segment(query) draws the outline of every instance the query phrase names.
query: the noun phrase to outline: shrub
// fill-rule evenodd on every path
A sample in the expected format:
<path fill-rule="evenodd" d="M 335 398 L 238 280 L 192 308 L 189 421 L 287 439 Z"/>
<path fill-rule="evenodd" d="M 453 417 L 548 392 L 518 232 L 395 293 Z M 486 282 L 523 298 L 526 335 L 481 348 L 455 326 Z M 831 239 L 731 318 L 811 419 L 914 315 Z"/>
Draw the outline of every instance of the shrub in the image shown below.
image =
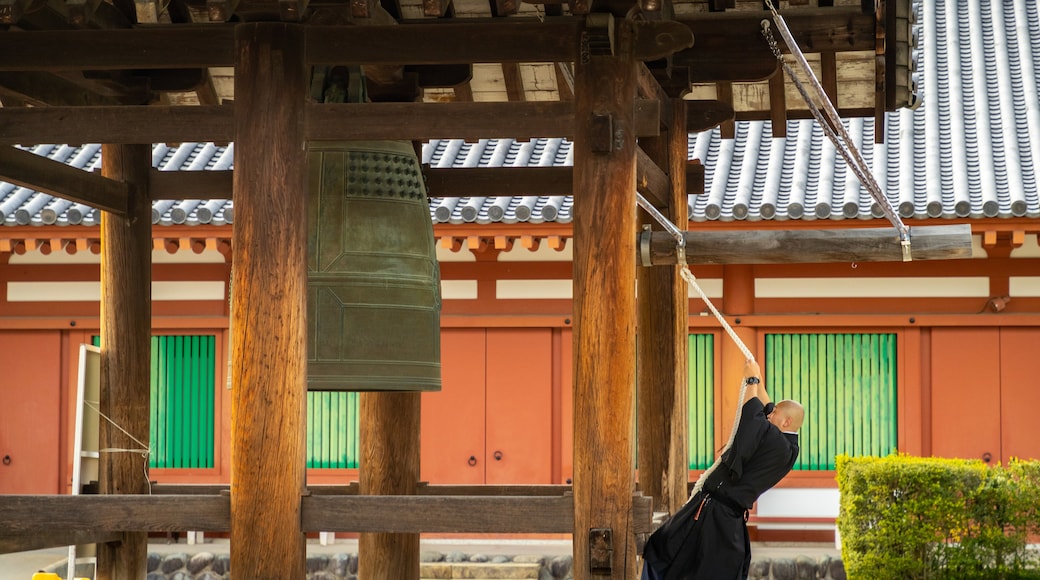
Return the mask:
<path fill-rule="evenodd" d="M 1029 548 L 1028 543 L 1040 530 L 1040 462 L 1013 462 L 1006 467 L 988 467 L 980 461 L 914 457 L 896 455 L 884 458 L 838 456 L 836 465 L 841 501 L 837 524 L 841 535 L 843 560 L 849 579 L 1011 579 L 1040 578 L 1037 552 Z"/>

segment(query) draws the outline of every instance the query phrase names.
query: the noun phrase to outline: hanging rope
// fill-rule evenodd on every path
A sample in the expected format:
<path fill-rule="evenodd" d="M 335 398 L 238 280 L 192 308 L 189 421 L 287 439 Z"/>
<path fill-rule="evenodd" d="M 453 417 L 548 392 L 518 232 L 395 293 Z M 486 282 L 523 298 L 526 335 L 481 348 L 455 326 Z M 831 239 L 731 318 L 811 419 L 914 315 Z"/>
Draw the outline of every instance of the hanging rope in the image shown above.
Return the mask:
<path fill-rule="evenodd" d="M 777 26 L 795 61 L 805 75 L 822 106 L 822 112 L 782 53 L 772 33 L 769 20 L 763 19 L 761 23 L 762 33 L 771 50 L 807 104 L 812 114 L 820 125 L 824 133 L 842 156 L 859 181 L 867 190 L 897 231 L 902 249 L 903 261 L 911 261 L 910 232 L 896 212 L 878 184 L 845 128 L 838 113 L 805 58 L 786 23 L 774 6 L 772 0 L 765 1 Z"/>
<path fill-rule="evenodd" d="M 678 263 L 682 266 L 681 276 L 699 296 L 729 336 L 744 355 L 747 361 L 755 361 L 754 357 L 750 350 L 739 337 L 712 302 L 700 286 L 687 264 L 685 253 L 685 234 L 640 194 L 636 194 L 638 204 L 657 221 L 676 239 Z M 721 457 L 732 445 L 738 429 L 742 407 L 738 405 L 736 409 L 732 428 L 727 442 L 719 456 L 715 461 L 700 477 L 695 484 L 687 501 L 695 496 L 702 488 L 709 475 L 721 464 Z M 743 380 L 737 401 L 743 401 L 746 395 L 747 387 L 747 382 Z"/>

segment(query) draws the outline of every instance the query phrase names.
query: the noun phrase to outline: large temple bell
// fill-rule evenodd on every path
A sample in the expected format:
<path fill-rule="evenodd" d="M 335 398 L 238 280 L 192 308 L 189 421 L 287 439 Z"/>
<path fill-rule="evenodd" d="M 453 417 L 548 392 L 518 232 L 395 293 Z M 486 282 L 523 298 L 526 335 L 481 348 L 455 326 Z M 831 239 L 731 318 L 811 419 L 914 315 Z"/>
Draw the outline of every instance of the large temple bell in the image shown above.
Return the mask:
<path fill-rule="evenodd" d="M 308 152 L 308 276 L 307 309 L 308 389 L 318 391 L 439 391 L 441 387 L 440 362 L 440 280 L 429 207 L 419 162 L 411 143 L 396 141 L 311 142 Z"/>

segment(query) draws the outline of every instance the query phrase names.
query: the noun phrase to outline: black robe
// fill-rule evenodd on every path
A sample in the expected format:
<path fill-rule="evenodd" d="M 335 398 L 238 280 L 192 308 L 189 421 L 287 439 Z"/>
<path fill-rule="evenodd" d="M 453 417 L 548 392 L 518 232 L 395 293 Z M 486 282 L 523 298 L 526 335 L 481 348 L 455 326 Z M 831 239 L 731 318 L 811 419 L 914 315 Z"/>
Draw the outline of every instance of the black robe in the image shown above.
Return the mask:
<path fill-rule="evenodd" d="M 743 406 L 737 432 L 732 445 L 722 456 L 721 463 L 707 479 L 702 489 L 650 537 L 644 549 L 643 558 L 650 570 L 645 572 L 643 580 L 742 580 L 747 578 L 751 555 L 745 515 L 760 495 L 778 482 L 791 470 L 798 453 L 798 437 L 794 434 L 785 434 L 768 422 L 766 410 L 759 398 L 753 397 Z"/>

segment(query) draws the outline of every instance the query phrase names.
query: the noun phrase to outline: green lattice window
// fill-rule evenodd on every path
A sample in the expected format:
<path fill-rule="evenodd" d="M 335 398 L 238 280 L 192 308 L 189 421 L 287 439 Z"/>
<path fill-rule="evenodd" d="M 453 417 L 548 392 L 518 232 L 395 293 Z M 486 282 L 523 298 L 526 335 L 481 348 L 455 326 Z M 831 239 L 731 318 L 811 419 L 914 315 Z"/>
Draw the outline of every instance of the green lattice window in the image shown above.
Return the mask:
<path fill-rule="evenodd" d="M 714 461 L 714 375 L 714 336 L 710 334 L 691 334 L 688 338 L 688 367 L 689 385 L 688 400 L 689 420 L 688 439 L 689 469 L 707 469 Z"/>
<path fill-rule="evenodd" d="M 307 402 L 307 468 L 358 468 L 358 392 L 327 392 L 309 391 Z"/>
<path fill-rule="evenodd" d="M 765 338 L 765 360 L 763 366 L 772 400 L 793 399 L 802 402 L 806 410 L 805 422 L 800 432 L 801 450 L 795 470 L 834 470 L 836 455 L 845 454 L 856 456 L 887 456 L 897 448 L 897 351 L 895 334 L 843 334 L 768 334 Z"/>

